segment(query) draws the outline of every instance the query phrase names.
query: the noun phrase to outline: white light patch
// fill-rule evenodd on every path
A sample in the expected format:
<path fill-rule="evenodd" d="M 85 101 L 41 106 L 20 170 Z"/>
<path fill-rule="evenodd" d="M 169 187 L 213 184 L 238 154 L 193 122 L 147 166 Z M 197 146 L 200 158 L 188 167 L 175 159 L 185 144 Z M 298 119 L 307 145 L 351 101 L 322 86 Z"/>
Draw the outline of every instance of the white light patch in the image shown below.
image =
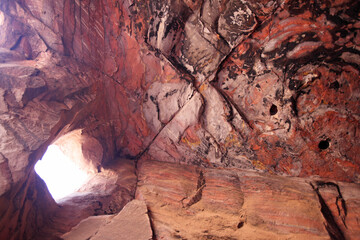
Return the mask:
<path fill-rule="evenodd" d="M 62 198 L 78 190 L 88 179 L 88 175 L 83 171 L 72 161 L 66 156 L 63 153 L 58 146 L 54 145 L 50 145 L 47 150 L 42 159 L 37 162 L 35 166 L 35 170 L 38 175 L 45 181 L 49 190 L 55 201 L 57 201 Z"/>
<path fill-rule="evenodd" d="M 4 16 L 3 12 L 0 11 L 0 26 L 2 26 L 3 25 L 5 20 L 5 16 Z"/>

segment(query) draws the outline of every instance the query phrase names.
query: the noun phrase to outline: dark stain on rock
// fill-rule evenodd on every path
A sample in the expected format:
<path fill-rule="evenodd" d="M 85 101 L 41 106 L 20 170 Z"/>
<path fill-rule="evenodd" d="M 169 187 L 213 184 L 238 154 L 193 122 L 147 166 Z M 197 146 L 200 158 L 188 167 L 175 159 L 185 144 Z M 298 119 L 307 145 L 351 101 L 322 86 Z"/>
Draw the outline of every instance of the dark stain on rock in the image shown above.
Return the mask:
<path fill-rule="evenodd" d="M 331 83 L 329 87 L 331 88 L 329 89 L 335 89 L 336 90 L 340 88 L 340 85 L 338 81 L 335 81 Z"/>

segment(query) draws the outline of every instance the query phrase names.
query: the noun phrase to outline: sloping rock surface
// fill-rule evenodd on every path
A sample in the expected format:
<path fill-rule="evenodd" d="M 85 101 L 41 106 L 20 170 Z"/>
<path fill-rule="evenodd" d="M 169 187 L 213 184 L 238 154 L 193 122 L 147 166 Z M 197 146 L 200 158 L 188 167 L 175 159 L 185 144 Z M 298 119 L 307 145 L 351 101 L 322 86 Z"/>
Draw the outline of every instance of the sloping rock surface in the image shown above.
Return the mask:
<path fill-rule="evenodd" d="M 147 215 L 147 208 L 145 202 L 137 200 L 132 200 L 116 215 L 106 215 L 90 217 L 82 221 L 68 233 L 65 234 L 61 237 L 65 240 L 105 240 L 125 239 L 132 240 L 147 240 L 152 239 L 152 231 L 150 225 L 149 217 Z"/>

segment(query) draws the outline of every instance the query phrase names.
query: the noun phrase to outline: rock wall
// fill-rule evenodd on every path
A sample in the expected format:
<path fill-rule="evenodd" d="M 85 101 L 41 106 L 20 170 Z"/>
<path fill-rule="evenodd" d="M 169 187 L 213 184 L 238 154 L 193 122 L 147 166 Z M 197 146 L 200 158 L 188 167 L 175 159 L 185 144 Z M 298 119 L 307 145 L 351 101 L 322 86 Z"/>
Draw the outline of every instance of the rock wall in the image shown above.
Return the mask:
<path fill-rule="evenodd" d="M 326 182 L 313 179 L 292 178 L 254 172 L 222 169 L 210 169 L 191 166 L 183 166 L 171 163 L 146 161 L 139 165 L 139 181 L 137 191 L 137 198 L 145 200 L 147 204 L 157 239 L 330 239 L 358 239 L 360 232 L 358 220 L 360 190 L 358 185 L 344 183 Z"/>
<path fill-rule="evenodd" d="M 117 165 L 117 159 L 132 159 L 136 173 L 138 161 L 154 160 L 200 167 L 204 169 L 224 168 L 228 171 L 250 170 L 271 174 L 307 178 L 315 175 L 329 180 L 323 182 L 343 181 L 355 183 L 354 188 L 358 188 L 360 168 L 359 117 L 360 25 L 359 2 L 354 0 L 324 1 L 243 1 L 239 0 L 215 1 L 162 0 L 150 1 L 124 0 L 71 0 L 46 2 L 34 0 L 2 0 L 0 6 L 0 238 L 31 239 L 58 208 L 32 169 L 44 153 L 47 146 L 74 130 L 81 130 L 81 139 L 91 139 L 92 144 L 82 145 L 85 157 L 97 167 Z M 325 189 L 313 184 L 312 201 Z M 336 235 L 333 224 L 327 223 L 326 231 Z M 127 186 L 126 199 L 133 197 L 131 187 Z M 35 207 L 43 203 L 48 206 L 46 211 Z M 319 226 L 319 236 L 325 236 Z"/>

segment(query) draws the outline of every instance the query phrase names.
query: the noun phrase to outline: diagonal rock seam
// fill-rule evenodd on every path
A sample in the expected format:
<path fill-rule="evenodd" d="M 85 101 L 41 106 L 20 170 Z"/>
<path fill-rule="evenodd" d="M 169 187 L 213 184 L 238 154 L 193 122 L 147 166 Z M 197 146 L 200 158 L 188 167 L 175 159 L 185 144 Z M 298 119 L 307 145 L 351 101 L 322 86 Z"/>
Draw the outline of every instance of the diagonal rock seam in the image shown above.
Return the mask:
<path fill-rule="evenodd" d="M 236 111 L 248 126 L 253 130 L 254 130 L 254 126 L 252 125 L 250 121 L 246 115 L 234 101 L 223 91 L 219 88 L 214 85 L 216 84 L 212 84 L 213 86 L 219 93 L 224 99 L 225 101 L 229 103 L 229 105 L 233 106 Z M 230 117 L 234 117 L 234 113 L 233 115 Z"/>
<path fill-rule="evenodd" d="M 342 197 L 339 186 L 332 182 L 328 182 L 318 181 L 314 183 L 314 184 L 310 182 L 310 186 L 312 187 L 316 194 L 318 198 L 321 208 L 321 212 L 326 221 L 326 224 L 324 223 L 326 229 L 331 239 L 332 240 L 346 240 L 345 236 L 343 232 L 336 222 L 334 216 L 329 207 L 326 203 L 324 199 L 319 190 L 319 188 L 321 188 L 329 186 L 336 187 L 339 195 L 338 195 L 336 199 L 336 203 L 339 213 L 340 216 L 345 226 L 345 218 L 347 214 L 346 206 L 345 201 Z M 343 219 L 340 214 L 340 209 L 338 205 L 338 199 L 340 199 L 345 211 L 345 216 Z"/>
<path fill-rule="evenodd" d="M 199 93 L 203 99 L 204 104 L 206 104 L 206 96 L 199 90 L 200 86 L 206 82 L 212 85 L 223 99 L 228 103 L 231 111 L 233 110 L 230 106 L 232 106 L 251 130 L 254 130 L 254 127 L 246 115 L 234 101 L 223 91 L 211 83 L 214 79 L 216 80 L 218 76 L 219 68 L 226 60 L 232 53 L 236 47 L 242 43 L 245 39 L 242 40 L 232 47 L 225 41 L 225 44 L 231 48 L 230 50 L 222 59 L 218 64 L 218 70 L 213 74 L 205 79 L 205 80 L 201 85 L 197 87 L 195 83 L 196 83 L 196 78 L 180 63 L 170 55 L 168 56 L 161 51 L 161 49 L 155 48 L 149 43 L 147 37 L 145 42 L 149 50 L 149 51 L 154 50 L 170 62 L 173 67 L 179 71 L 189 76 L 192 80 L 193 85 L 198 93 Z M 138 159 L 146 152 L 165 126 L 163 126 L 144 150 L 135 157 L 135 159 Z M 257 22 L 256 26 L 252 29 L 250 33 L 247 34 L 249 38 L 253 32 L 261 25 L 261 22 Z M 275 12 L 280 6 L 280 5 L 275 8 L 272 12 Z M 173 50 L 176 46 L 177 42 L 173 45 Z M 219 34 L 220 38 L 223 39 L 223 35 Z M 203 7 L 204 3 L 201 4 L 201 10 Z M 264 23 L 271 15 L 270 13 L 269 17 L 264 20 Z M 227 121 L 232 125 L 231 121 Z M 241 135 L 241 132 L 236 131 Z M 202 22 L 201 18 L 198 20 Z M 195 13 L 191 10 L 192 14 Z M 176 112 L 178 113 L 181 109 Z M 215 48 L 216 49 L 219 51 L 219 49 Z"/>
<path fill-rule="evenodd" d="M 156 48 L 156 49 L 147 41 L 145 41 L 146 44 L 149 50 L 150 50 L 154 49 L 170 62 L 177 70 L 183 73 L 185 73 L 191 77 L 193 84 L 198 92 L 199 92 L 204 100 L 206 99 L 206 96 L 199 91 L 199 87 L 196 87 L 195 81 L 196 81 L 195 77 L 180 63 L 170 55 L 170 56 L 165 55 L 167 54 L 162 53 L 161 49 Z M 249 120 L 241 109 L 222 91 L 219 88 L 215 87 L 216 91 L 221 95 L 224 100 L 234 107 L 241 117 L 250 128 L 253 129 L 253 127 Z M 226 54 L 225 55 L 219 63 L 218 62 L 217 68 L 222 65 L 222 64 L 228 57 L 238 45 L 240 45 L 245 39 L 241 40 L 241 41 L 231 48 L 225 40 L 225 44 L 230 47 L 230 51 Z M 216 78 L 218 74 L 218 70 L 215 73 L 205 79 L 205 81 L 209 83 L 214 79 L 211 78 Z M 256 28 L 260 26 L 260 23 L 257 23 L 255 28 L 250 31 L 252 32 L 248 33 L 248 38 L 256 29 Z M 204 3 L 202 3 L 201 8 L 203 8 Z M 219 35 L 221 39 L 222 38 L 223 38 L 220 33 Z M 176 43 L 175 42 L 173 49 L 174 47 L 175 49 Z M 279 6 L 273 10 L 274 12 Z M 201 18 L 198 20 L 202 22 Z M 193 10 L 192 12 L 191 10 L 192 14 L 194 14 Z M 219 51 L 219 49 L 215 48 L 216 49 Z M 203 81 L 203 83 L 201 85 L 205 83 Z M 204 40 L 208 41 L 207 39 Z M 142 155 L 141 153 L 140 156 Z"/>
<path fill-rule="evenodd" d="M 147 214 L 149 218 L 150 227 L 152 232 L 152 239 L 155 240 L 157 239 L 156 235 L 156 231 L 155 231 L 156 229 L 154 225 L 153 215 L 148 206 L 147 208 Z"/>
<path fill-rule="evenodd" d="M 148 145 L 138 154 L 134 157 L 132 158 L 134 158 L 136 162 L 135 162 L 137 165 L 138 160 L 149 150 L 150 146 L 154 143 L 157 138 L 162 132 L 172 121 L 181 111 L 187 104 L 189 104 L 194 97 L 194 94 L 192 94 L 192 95 L 182 107 L 177 110 L 169 120 L 167 123 L 163 124 L 159 130 L 156 134 L 152 139 Z M 201 110 L 200 110 L 201 112 L 203 111 Z"/>
<path fill-rule="evenodd" d="M 335 187 L 337 191 L 338 195 L 336 198 L 336 204 L 339 216 L 340 216 L 343 223 L 346 228 L 347 228 L 346 222 L 347 210 L 346 203 L 344 199 L 340 190 L 340 187 L 336 184 L 332 182 L 317 181 L 316 183 L 319 189 L 320 188 L 331 187 Z M 344 211 L 344 215 L 341 214 L 341 209 L 345 210 Z M 340 207 L 339 205 L 339 201 L 341 205 Z"/>
<path fill-rule="evenodd" d="M 197 182 L 197 188 L 194 194 L 193 194 L 189 197 L 183 198 L 181 201 L 183 205 L 183 208 L 187 208 L 195 204 L 201 200 L 202 196 L 203 189 L 206 187 L 206 182 L 203 171 L 201 170 L 200 170 Z M 185 206 L 183 201 L 186 199 L 189 199 Z"/>

